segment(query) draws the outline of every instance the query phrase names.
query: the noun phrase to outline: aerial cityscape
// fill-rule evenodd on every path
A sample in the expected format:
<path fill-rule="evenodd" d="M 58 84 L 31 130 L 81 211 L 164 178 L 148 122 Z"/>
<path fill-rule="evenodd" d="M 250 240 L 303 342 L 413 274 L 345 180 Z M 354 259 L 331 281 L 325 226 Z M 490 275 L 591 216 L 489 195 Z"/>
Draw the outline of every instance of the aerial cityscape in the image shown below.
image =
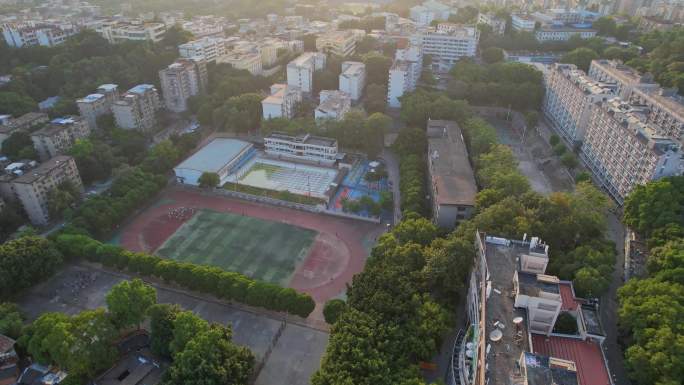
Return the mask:
<path fill-rule="evenodd" d="M 684 385 L 684 0 L 0 0 L 0 385 Z"/>

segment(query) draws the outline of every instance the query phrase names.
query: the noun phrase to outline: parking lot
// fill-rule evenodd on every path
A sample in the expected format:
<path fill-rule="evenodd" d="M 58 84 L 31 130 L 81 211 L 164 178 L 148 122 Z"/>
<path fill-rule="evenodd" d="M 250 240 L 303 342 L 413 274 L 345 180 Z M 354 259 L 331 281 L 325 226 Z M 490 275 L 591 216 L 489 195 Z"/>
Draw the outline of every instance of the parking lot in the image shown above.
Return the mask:
<path fill-rule="evenodd" d="M 261 369 L 255 383 L 261 385 L 291 384 L 296 385 L 309 384 L 309 378 L 320 365 L 320 361 L 328 341 L 328 333 L 303 326 L 285 322 L 279 319 L 243 310 L 209 299 L 203 299 L 191 293 L 186 293 L 156 285 L 159 303 L 175 303 L 187 310 L 192 311 L 208 321 L 231 325 L 233 330 L 233 338 L 236 343 L 250 348 L 257 357 L 257 367 Z M 124 275 L 116 274 L 82 265 L 69 265 L 47 281 L 36 286 L 21 297 L 18 303 L 29 319 L 34 319 L 44 312 L 56 311 L 72 314 L 85 310 L 105 306 L 105 296 L 112 286 L 128 277 Z"/>

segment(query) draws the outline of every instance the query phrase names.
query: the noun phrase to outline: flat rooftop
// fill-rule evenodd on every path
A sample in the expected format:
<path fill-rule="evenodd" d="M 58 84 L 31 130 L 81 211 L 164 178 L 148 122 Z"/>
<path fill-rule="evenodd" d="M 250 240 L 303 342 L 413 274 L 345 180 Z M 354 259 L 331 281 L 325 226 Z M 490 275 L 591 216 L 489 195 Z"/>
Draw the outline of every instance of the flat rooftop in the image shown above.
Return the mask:
<path fill-rule="evenodd" d="M 129 93 L 142 94 L 144 94 L 146 91 L 154 89 L 154 86 L 150 84 L 140 84 L 128 90 Z"/>
<path fill-rule="evenodd" d="M 294 136 L 290 135 L 280 132 L 275 132 L 270 135 L 266 138 L 288 141 L 298 143 L 309 144 L 323 146 L 335 146 L 337 142 L 335 139 L 307 134 Z"/>
<path fill-rule="evenodd" d="M 524 363 L 526 370 L 528 385 L 579 385 L 578 380 L 574 365 L 567 363 L 572 369 L 565 368 L 559 365 L 554 365 L 558 360 L 544 356 L 540 356 L 533 353 L 524 352 Z"/>
<path fill-rule="evenodd" d="M 102 94 L 94 93 L 96 94 L 91 94 L 84 97 L 76 101 L 79 103 L 91 103 L 101 99 L 105 96 Z"/>
<path fill-rule="evenodd" d="M 546 337 L 547 336 L 532 334 L 533 351 L 537 354 L 558 358 L 575 362 L 577 369 L 577 376 L 581 385 L 610 385 L 611 383 L 599 343 L 588 339 L 584 341 L 578 339 L 554 336 Z"/>
<path fill-rule="evenodd" d="M 13 180 L 13 183 L 31 184 L 53 171 L 56 168 L 61 166 L 64 162 L 68 162 L 72 158 L 69 156 L 59 155 L 61 156 L 56 156 L 44 162 L 34 169 L 27 171 L 24 175 L 20 176 Z"/>
<path fill-rule="evenodd" d="M 435 203 L 442 205 L 465 205 L 474 206 L 477 192 L 477 188 L 473 171 L 469 161 L 466 147 L 464 143 L 460 127 L 454 121 L 429 120 L 428 125 L 428 143 L 430 162 L 430 167 Z"/>
<path fill-rule="evenodd" d="M 252 144 L 244 141 L 227 138 L 215 138 L 210 142 L 181 163 L 175 168 L 187 169 L 205 172 L 217 172 L 229 163 L 242 152 L 252 146 Z"/>

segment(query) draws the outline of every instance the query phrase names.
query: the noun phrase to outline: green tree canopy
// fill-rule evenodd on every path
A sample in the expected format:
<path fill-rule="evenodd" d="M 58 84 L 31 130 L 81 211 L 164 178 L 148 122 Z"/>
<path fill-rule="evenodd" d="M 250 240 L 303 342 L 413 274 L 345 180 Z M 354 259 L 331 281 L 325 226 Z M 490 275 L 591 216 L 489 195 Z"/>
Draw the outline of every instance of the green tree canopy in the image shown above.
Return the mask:
<path fill-rule="evenodd" d="M 220 178 L 218 174 L 213 172 L 203 172 L 198 180 L 199 184 L 200 187 L 209 188 L 213 188 L 218 187 L 218 186 L 220 182 Z"/>
<path fill-rule="evenodd" d="M 135 279 L 131 281 L 123 281 L 113 287 L 107 295 L 106 300 L 108 308 L 114 322 L 118 327 L 123 328 L 136 325 L 139 329 L 141 323 L 145 320 L 149 308 L 156 303 L 156 291 L 152 286 L 145 284 L 141 279 Z"/>

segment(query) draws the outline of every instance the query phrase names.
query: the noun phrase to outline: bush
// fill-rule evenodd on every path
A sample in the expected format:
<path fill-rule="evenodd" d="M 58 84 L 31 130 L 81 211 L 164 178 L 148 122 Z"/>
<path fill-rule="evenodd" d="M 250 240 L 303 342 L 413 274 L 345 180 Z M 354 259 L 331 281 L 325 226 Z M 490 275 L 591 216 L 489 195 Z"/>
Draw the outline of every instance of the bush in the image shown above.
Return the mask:
<path fill-rule="evenodd" d="M 558 135 L 554 134 L 552 134 L 549 140 L 550 145 L 553 147 L 554 147 L 560 142 L 560 138 Z"/>
<path fill-rule="evenodd" d="M 554 154 L 558 156 L 562 156 L 567 150 L 564 144 L 563 143 L 559 143 L 553 146 L 553 150 Z"/>
<path fill-rule="evenodd" d="M 576 175 L 575 180 L 576 183 L 587 182 L 591 182 L 592 180 L 591 175 L 590 173 L 586 171 L 582 171 Z"/>
<path fill-rule="evenodd" d="M 323 314 L 326 322 L 330 324 L 334 324 L 346 308 L 346 302 L 340 299 L 333 299 L 327 302 L 326 302 L 323 310 Z"/>
<path fill-rule="evenodd" d="M 562 155 L 561 159 L 561 163 L 566 167 L 571 170 L 577 167 L 579 163 L 576 157 L 571 152 L 567 152 Z"/>
<path fill-rule="evenodd" d="M 216 267 L 206 266 L 164 259 L 154 255 L 131 252 L 116 246 L 105 244 L 84 235 L 62 234 L 55 238 L 55 247 L 68 259 L 84 259 L 147 276 L 154 276 L 162 279 L 166 282 L 172 282 L 189 289 L 211 294 L 224 299 L 243 303 L 276 311 L 282 311 L 305 318 L 314 310 L 315 303 L 309 294 L 297 292 L 290 288 L 284 288 L 270 283 L 257 281 L 238 273 L 224 271 Z"/>
<path fill-rule="evenodd" d="M 574 316 L 567 312 L 561 312 L 557 318 L 556 322 L 554 326 L 553 332 L 558 333 L 569 334 L 573 335 L 578 334 L 577 321 Z"/>

